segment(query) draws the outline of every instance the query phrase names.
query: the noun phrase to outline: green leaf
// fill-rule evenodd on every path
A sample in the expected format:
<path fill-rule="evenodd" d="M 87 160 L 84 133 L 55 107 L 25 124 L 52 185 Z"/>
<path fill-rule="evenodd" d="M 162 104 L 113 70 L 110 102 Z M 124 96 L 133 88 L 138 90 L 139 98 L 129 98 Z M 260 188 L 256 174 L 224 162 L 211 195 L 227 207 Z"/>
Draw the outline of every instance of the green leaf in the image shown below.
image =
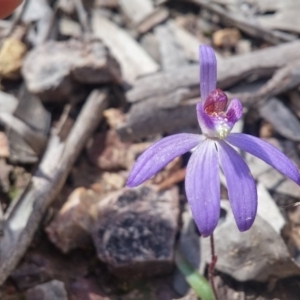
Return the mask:
<path fill-rule="evenodd" d="M 215 300 L 214 294 L 210 284 L 209 283 L 204 276 L 203 276 L 187 262 L 179 251 L 177 249 L 175 256 L 175 261 L 177 266 L 180 271 L 185 277 L 185 278 L 188 283 L 193 289 L 197 295 L 199 297 L 203 300 Z"/>

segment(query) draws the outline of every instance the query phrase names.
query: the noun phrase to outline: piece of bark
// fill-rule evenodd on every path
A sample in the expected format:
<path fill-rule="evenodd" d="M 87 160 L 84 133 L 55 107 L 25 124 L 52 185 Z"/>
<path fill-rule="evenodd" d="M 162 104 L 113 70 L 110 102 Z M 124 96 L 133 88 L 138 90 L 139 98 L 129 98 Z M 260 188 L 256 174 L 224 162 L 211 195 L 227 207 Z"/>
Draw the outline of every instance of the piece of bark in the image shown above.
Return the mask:
<path fill-rule="evenodd" d="M 29 91 L 34 94 L 39 96 L 43 101 L 65 101 L 69 99 L 72 101 L 78 101 L 83 99 L 85 95 L 82 84 L 100 84 L 112 82 L 120 82 L 121 78 L 120 69 L 118 64 L 101 41 L 95 39 L 86 41 L 72 39 L 65 42 L 60 42 L 50 41 L 32 50 L 25 59 L 22 72 L 26 82 Z"/>
<path fill-rule="evenodd" d="M 11 114 L 14 112 L 18 104 L 18 99 L 12 95 L 4 92 L 2 91 L 0 91 L 0 111 L 3 112 Z"/>
<path fill-rule="evenodd" d="M 169 134 L 179 131 L 191 130 L 189 128 L 199 128 L 195 107 L 198 99 L 194 99 L 174 108 L 162 108 L 155 104 L 155 102 L 147 102 L 146 105 L 142 102 L 134 104 L 129 113 L 127 122 L 118 128 L 117 131 L 123 141 L 138 141 L 143 138 L 152 135 L 164 133 Z"/>
<path fill-rule="evenodd" d="M 45 148 L 50 127 L 50 114 L 43 106 L 40 100 L 28 92 L 23 84 L 19 93 L 19 102 L 11 118 L 6 117 L 7 124 L 5 125 L 11 151 L 11 155 L 10 159 L 14 162 L 31 163 L 36 162 L 43 152 Z"/>
<path fill-rule="evenodd" d="M 183 66 L 187 64 L 187 60 L 186 59 L 183 51 L 179 44 L 176 41 L 170 27 L 169 23 L 160 25 L 155 28 L 155 34 L 158 40 L 160 52 L 161 61 L 162 69 L 165 71 L 170 71 L 178 69 Z"/>
<path fill-rule="evenodd" d="M 278 46 L 264 49 L 241 55 L 234 56 L 223 60 L 218 64 L 218 86 L 224 89 L 251 75 L 270 75 L 277 69 L 294 62 L 300 58 L 300 53 L 297 51 L 300 46 L 300 41 L 296 41 Z M 127 99 L 131 104 L 151 97 L 158 97 L 164 95 L 167 97 L 168 93 L 172 93 L 178 88 L 186 88 L 199 87 L 199 65 L 190 65 L 182 68 L 176 72 L 162 72 L 139 79 L 131 90 L 126 93 Z M 156 98 L 159 103 L 159 98 Z"/>
<path fill-rule="evenodd" d="M 75 4 L 77 14 L 80 24 L 82 28 L 86 35 L 87 34 L 91 34 L 91 30 L 89 21 L 88 20 L 88 16 L 87 12 L 85 8 L 82 0 L 73 0 Z M 86 2 L 88 2 L 87 0 Z"/>
<path fill-rule="evenodd" d="M 124 139 L 138 138 L 159 132 L 168 132 L 180 129 L 180 126 L 188 126 L 189 123 L 193 126 L 197 125 L 196 118 L 185 120 L 183 116 L 181 125 L 173 124 L 169 122 L 164 122 L 167 115 L 166 112 L 161 111 L 161 105 L 166 106 L 169 100 L 171 106 L 178 106 L 182 98 L 188 98 L 191 96 L 188 92 L 182 96 L 176 98 L 173 93 L 168 94 L 169 88 L 165 89 L 168 85 L 165 77 L 161 74 L 152 76 L 151 81 L 146 78 L 140 80 L 143 84 L 137 85 L 137 88 L 128 92 L 129 99 L 139 100 L 150 96 L 152 91 L 155 96 L 143 104 L 133 106 L 128 116 L 128 121 L 126 125 L 119 129 L 119 131 Z M 259 90 L 259 92 L 246 95 L 237 95 L 245 105 L 255 105 L 255 103 L 275 94 L 283 92 L 298 85 L 299 80 L 298 71 L 298 63 L 291 63 L 277 72 L 270 81 Z M 253 61 L 248 55 L 244 56 L 244 66 L 248 61 L 251 65 L 247 73 L 250 74 L 252 68 L 255 74 L 259 70 L 260 60 L 265 55 L 273 55 L 277 52 L 274 47 L 263 51 L 263 53 L 258 51 L 258 60 Z M 160 87 L 155 85 L 155 80 L 156 76 L 165 84 Z M 274 67 L 270 64 L 266 64 L 263 69 L 271 71 Z M 232 64 L 228 64 L 227 69 L 229 73 L 235 69 Z M 283 50 L 287 50 L 286 46 L 296 46 L 297 43 L 281 46 Z M 169 74 L 170 78 L 174 77 L 176 82 L 177 73 Z M 173 120 L 176 119 L 176 123 L 180 121 L 175 113 Z M 222 65 L 226 64 L 226 59 L 220 63 L 222 71 Z M 224 76 L 225 81 L 225 67 L 224 72 L 220 74 L 219 78 Z M 166 111 L 172 115 L 176 109 Z M 198 83 L 195 90 L 196 94 L 198 90 Z M 177 87 L 183 81 L 178 81 Z M 163 96 L 156 95 L 157 91 Z M 219 83 L 224 85 L 224 80 Z M 282 60 L 279 64 L 285 64 Z M 189 76 L 188 71 L 185 76 Z M 170 82 L 171 87 L 176 88 L 176 86 L 173 87 Z M 194 111 L 191 111 L 191 117 Z M 147 84 L 143 85 L 146 80 Z M 133 92 L 137 91 L 137 95 Z M 234 56 L 231 60 L 234 60 Z M 134 98 L 138 96 L 140 98 Z M 131 93 L 133 93 L 133 98 Z"/>
<path fill-rule="evenodd" d="M 273 3 L 270 1 L 258 1 L 254 1 L 254 5 L 258 8 L 258 14 L 254 15 L 254 20 L 260 25 L 266 28 L 271 29 L 277 29 L 285 31 L 295 32 L 300 33 L 300 24 L 298 16 L 297 18 L 297 13 L 300 8 L 300 2 L 293 0 L 288 0 L 284 1 L 280 0 Z M 274 12 L 271 14 L 266 14 L 266 12 L 272 11 Z"/>
<path fill-rule="evenodd" d="M 201 44 L 201 42 L 193 35 L 189 32 L 183 27 L 176 23 L 177 22 L 170 21 L 169 23 L 172 30 L 178 43 L 179 43 L 185 53 L 187 59 L 198 62 L 199 60 L 199 44 Z"/>
<path fill-rule="evenodd" d="M 0 123 L 5 124 L 7 134 L 11 143 L 15 142 L 15 144 L 9 147 L 14 151 L 19 151 L 22 149 L 23 153 L 16 158 L 13 154 L 12 159 L 30 163 L 37 161 L 37 155 L 40 155 L 43 151 L 45 147 L 47 136 L 33 129 L 24 122 L 17 118 L 12 115 L 5 113 L 0 113 Z M 23 143 L 27 144 L 22 148 Z"/>
<path fill-rule="evenodd" d="M 46 0 L 28 0 L 26 4 L 26 8 L 25 8 L 21 18 L 22 22 L 27 25 L 30 25 L 35 22 L 35 26 L 31 26 L 29 31 L 28 38 L 34 45 L 38 45 L 44 42 L 47 38 L 49 34 L 49 30 L 51 30 L 53 26 L 53 19 L 54 13 L 52 9 Z"/>
<path fill-rule="evenodd" d="M 97 250 L 98 258 L 103 262 L 107 263 L 110 270 L 117 276 L 125 278 L 132 277 L 146 277 L 169 273 L 172 270 L 175 238 L 178 230 L 179 204 L 179 199 L 178 188 L 173 188 L 162 192 L 158 192 L 152 187 L 141 186 L 135 189 L 124 189 L 116 193 L 109 195 L 98 204 L 95 222 L 92 232 L 93 240 Z"/>
<path fill-rule="evenodd" d="M 158 40 L 155 34 L 151 32 L 145 34 L 141 37 L 140 42 L 141 45 L 152 58 L 158 63 L 160 63 L 160 56 L 159 45 Z"/>
<path fill-rule="evenodd" d="M 59 21 L 59 31 L 61 35 L 71 37 L 76 37 L 78 38 L 82 33 L 82 31 L 79 24 L 76 22 L 68 18 L 64 17 L 62 17 Z"/>
<path fill-rule="evenodd" d="M 58 0 L 58 2 L 57 7 L 66 14 L 69 15 L 71 15 L 75 13 L 76 7 L 75 9 L 75 4 L 73 0 Z"/>
<path fill-rule="evenodd" d="M 106 8 L 113 9 L 117 9 L 119 4 L 118 1 L 119 0 L 96 0 L 95 3 L 95 7 Z"/>
<path fill-rule="evenodd" d="M 137 102 L 131 107 L 127 116 L 127 122 L 118 128 L 118 132 L 123 140 L 137 140 L 143 137 L 158 133 L 173 133 L 184 128 L 192 128 L 198 126 L 195 110 L 195 104 L 199 99 L 187 100 L 199 95 L 199 65 L 193 65 L 184 67 L 177 71 L 163 72 L 139 79 L 133 88 L 126 93 L 127 101 L 132 103 Z M 243 104 L 247 106 L 252 106 L 270 97 L 274 94 L 281 93 L 298 85 L 300 76 L 298 76 L 299 70 L 299 54 L 296 54 L 296 47 L 300 46 L 299 42 L 290 43 L 233 57 L 228 59 L 221 60 L 218 65 L 218 86 L 224 89 L 251 75 L 271 75 L 275 69 L 282 68 L 265 84 L 260 84 L 250 93 L 239 93 L 232 95 L 228 95 L 232 98 L 236 97 L 240 99 Z M 167 119 L 173 122 L 166 122 Z"/>
<path fill-rule="evenodd" d="M 165 21 L 169 16 L 169 10 L 165 9 L 167 8 L 160 7 L 158 8 L 157 8 L 145 18 L 136 25 L 136 28 L 139 33 L 144 34 L 149 31 L 154 27 L 159 24 Z"/>
<path fill-rule="evenodd" d="M 289 42 L 297 39 L 294 36 L 278 32 L 274 32 L 247 20 L 247 18 L 239 16 L 241 14 L 234 14 L 225 10 L 222 6 L 207 0 L 189 0 L 189 1 L 209 10 L 214 13 L 220 16 L 221 19 L 230 26 L 238 27 L 240 30 L 253 37 L 262 39 L 270 43 L 275 44 L 279 44 L 283 42 Z"/>
<path fill-rule="evenodd" d="M 151 0 L 142 0 L 144 1 L 136 0 L 119 0 L 119 5 L 121 9 L 125 15 L 130 21 L 134 25 L 139 23 L 142 21 L 155 10 L 152 2 Z"/>
<path fill-rule="evenodd" d="M 300 142 L 300 123 L 298 119 L 278 98 L 274 97 L 266 101 L 261 107 L 260 105 L 259 111 L 262 117 L 271 123 L 276 131 L 285 137 L 291 140 Z"/>
<path fill-rule="evenodd" d="M 290 90 L 296 87 L 300 84 L 300 60 L 298 59 L 291 63 L 289 63 L 278 70 L 275 73 L 272 77 L 257 93 L 258 98 L 261 98 L 258 96 L 262 95 L 269 98 L 276 95 L 280 94 L 288 90 Z"/>
<path fill-rule="evenodd" d="M 112 53 L 120 63 L 123 75 L 123 80 L 129 83 L 134 82 L 137 77 L 151 74 L 157 72 L 159 68 L 157 64 L 143 49 L 126 31 L 117 26 L 112 22 L 102 16 L 98 11 L 94 10 L 92 18 L 92 25 L 94 34 L 104 42 L 109 48 Z"/>
<path fill-rule="evenodd" d="M 1 239 L 0 248 L 0 285 L 4 282 L 18 263 L 31 243 L 33 237 L 46 210 L 62 187 L 72 166 L 76 160 L 87 140 L 100 122 L 103 110 L 107 107 L 107 93 L 102 90 L 94 90 L 83 107 L 67 139 L 63 142 L 54 134 L 50 139 L 45 154 L 32 178 L 31 183 L 24 192 L 6 216 L 6 222 L 4 230 L 4 235 Z"/>
<path fill-rule="evenodd" d="M 259 106 L 264 105 L 265 101 L 277 95 L 291 90 L 299 86 L 300 82 L 300 60 L 298 59 L 293 62 L 286 65 L 280 68 L 273 74 L 272 78 L 268 80 L 265 84 L 258 83 L 258 87 L 254 88 L 251 92 L 239 93 L 235 93 L 234 97 L 239 98 L 244 105 L 249 106 Z M 229 99 L 233 97 L 229 95 Z"/>

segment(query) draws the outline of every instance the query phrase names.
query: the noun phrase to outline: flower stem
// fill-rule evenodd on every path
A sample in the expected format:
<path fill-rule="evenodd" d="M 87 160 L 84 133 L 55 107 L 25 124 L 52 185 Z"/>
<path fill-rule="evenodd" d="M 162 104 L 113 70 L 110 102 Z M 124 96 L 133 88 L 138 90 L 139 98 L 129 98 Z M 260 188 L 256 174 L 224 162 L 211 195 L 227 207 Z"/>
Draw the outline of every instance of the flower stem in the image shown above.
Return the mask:
<path fill-rule="evenodd" d="M 215 253 L 214 237 L 212 232 L 212 234 L 210 236 L 211 255 L 211 264 L 210 262 L 208 273 L 209 271 L 209 278 L 214 294 L 216 300 L 218 300 L 218 297 L 216 288 L 214 280 L 214 274 L 215 266 L 217 262 L 217 257 Z"/>

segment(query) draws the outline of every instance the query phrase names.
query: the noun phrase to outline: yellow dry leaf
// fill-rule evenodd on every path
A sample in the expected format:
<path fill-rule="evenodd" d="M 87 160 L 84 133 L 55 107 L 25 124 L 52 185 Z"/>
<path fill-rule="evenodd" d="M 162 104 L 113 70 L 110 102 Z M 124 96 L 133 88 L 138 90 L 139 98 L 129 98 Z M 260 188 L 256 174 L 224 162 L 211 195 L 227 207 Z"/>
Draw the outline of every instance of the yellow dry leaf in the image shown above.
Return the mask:
<path fill-rule="evenodd" d="M 3 42 L 2 46 L 0 50 L 0 74 L 1 78 L 10 79 L 16 79 L 20 78 L 20 70 L 23 62 L 23 58 L 27 51 L 27 48 L 25 44 L 19 40 L 12 38 L 6 38 Z"/>

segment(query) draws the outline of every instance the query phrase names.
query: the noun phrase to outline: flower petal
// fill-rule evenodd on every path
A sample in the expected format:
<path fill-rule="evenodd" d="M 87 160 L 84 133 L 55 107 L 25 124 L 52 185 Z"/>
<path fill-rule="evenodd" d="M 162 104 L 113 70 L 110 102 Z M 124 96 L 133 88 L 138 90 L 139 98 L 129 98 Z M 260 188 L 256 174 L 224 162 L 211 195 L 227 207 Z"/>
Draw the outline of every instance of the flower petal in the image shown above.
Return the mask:
<path fill-rule="evenodd" d="M 226 112 L 226 116 L 227 118 L 229 123 L 233 125 L 232 126 L 242 117 L 243 113 L 243 108 L 241 102 L 237 99 L 232 99 L 228 107 Z"/>
<path fill-rule="evenodd" d="M 139 157 L 134 166 L 131 172 L 127 181 L 127 187 L 134 187 L 139 185 L 151 177 L 164 167 L 171 161 L 175 158 L 187 152 L 201 143 L 204 138 L 200 135 L 183 133 L 169 136 L 160 140 L 152 145 Z"/>
<path fill-rule="evenodd" d="M 214 51 L 210 46 L 204 45 L 200 47 L 200 89 L 202 102 L 203 104 L 206 100 L 209 94 L 216 89 L 217 73 L 217 66 L 216 57 Z"/>
<path fill-rule="evenodd" d="M 295 182 L 300 185 L 300 175 L 296 165 L 278 149 L 272 145 L 256 137 L 250 135 L 238 133 L 232 133 L 225 139 L 232 145 L 237 147 L 244 151 L 256 156 L 261 159 L 286 176 Z"/>
<path fill-rule="evenodd" d="M 238 227 L 240 231 L 246 231 L 253 225 L 257 211 L 257 188 L 253 177 L 250 172 L 249 168 L 241 156 L 229 145 L 223 141 L 218 141 L 218 150 L 220 163 L 226 178 L 229 198 L 234 216 Z"/>
<path fill-rule="evenodd" d="M 219 167 L 217 153 L 214 141 L 209 140 L 205 140 L 194 152 L 191 157 L 187 166 L 185 184 L 187 198 L 190 205 L 193 216 L 199 230 L 203 236 L 207 236 L 211 235 L 217 225 L 220 213 L 220 190 Z"/>

